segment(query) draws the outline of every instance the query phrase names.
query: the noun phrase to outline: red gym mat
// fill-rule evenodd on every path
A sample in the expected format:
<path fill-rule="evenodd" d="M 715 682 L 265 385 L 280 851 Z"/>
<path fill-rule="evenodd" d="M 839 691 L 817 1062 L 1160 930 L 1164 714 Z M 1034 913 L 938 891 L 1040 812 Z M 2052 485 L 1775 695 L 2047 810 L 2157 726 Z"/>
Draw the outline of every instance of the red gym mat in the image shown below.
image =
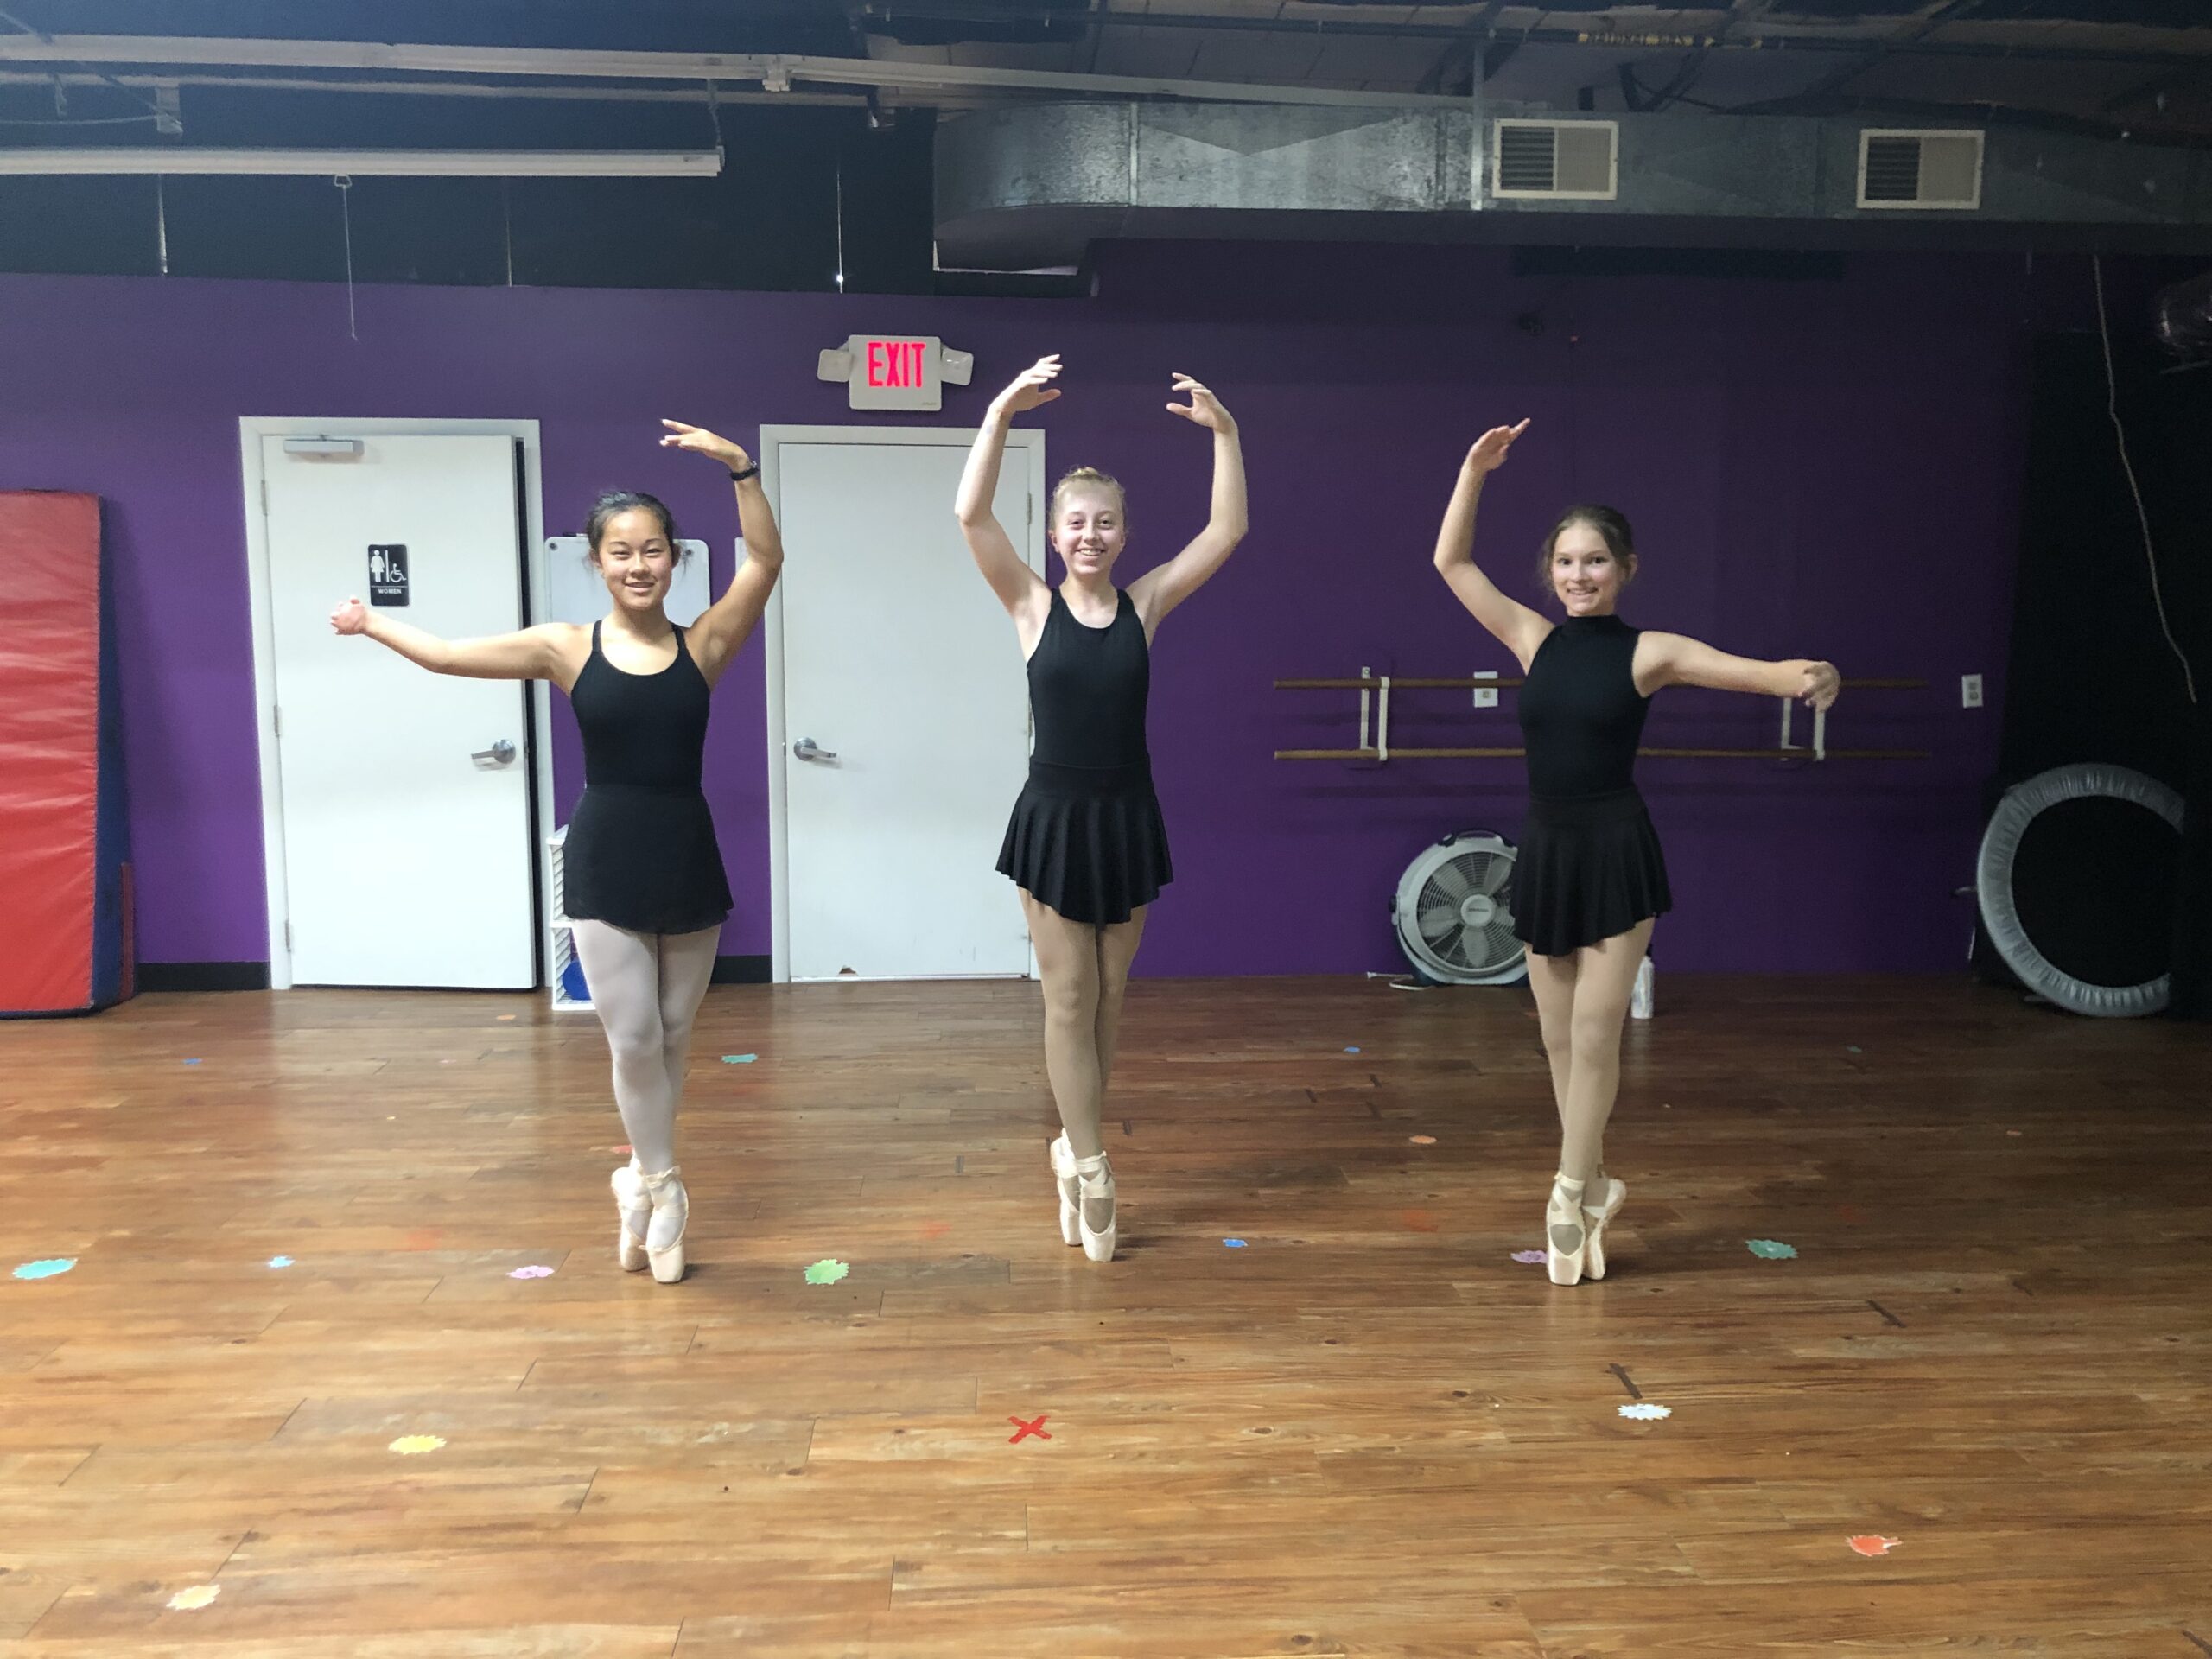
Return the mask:
<path fill-rule="evenodd" d="M 39 1013 L 82 1011 L 93 1005 L 99 863 L 102 659 L 100 523 L 98 497 L 57 493 L 0 493 L 0 1012 Z"/>

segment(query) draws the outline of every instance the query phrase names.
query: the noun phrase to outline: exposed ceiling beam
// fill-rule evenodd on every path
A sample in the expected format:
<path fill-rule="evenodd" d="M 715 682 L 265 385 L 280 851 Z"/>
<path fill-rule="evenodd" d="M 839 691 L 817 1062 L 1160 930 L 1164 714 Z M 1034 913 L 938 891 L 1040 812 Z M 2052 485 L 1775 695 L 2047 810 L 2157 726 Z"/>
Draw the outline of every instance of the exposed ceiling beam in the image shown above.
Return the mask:
<path fill-rule="evenodd" d="M 2145 80 L 2135 83 L 2108 97 L 2100 107 L 2107 114 L 2124 113 L 2128 108 L 2150 99 L 2162 105 L 2166 94 L 2190 87 L 2193 82 L 2212 76 L 2212 59 L 2198 64 L 2181 66 L 2164 70 Z"/>
<path fill-rule="evenodd" d="M 1041 91 L 1096 96 L 1416 107 L 1437 102 L 1433 98 L 1287 86 L 771 54 L 718 54 L 233 38 L 0 35 L 0 62 L 160 65 L 450 73 L 596 79 L 756 80 L 774 87 L 795 82 L 976 91 Z M 2160 51 L 2006 41 L 1946 41 L 1928 38 L 1930 18 L 1921 16 L 1909 33 L 1891 40 L 1732 28 L 1718 35 L 1629 35 L 1551 27 L 1489 29 L 1494 42 L 1586 48 L 1613 53 L 1630 48 L 1837 54 L 1864 60 L 1870 54 L 2181 67 L 2212 61 L 2212 29 L 2189 32 L 2202 42 L 2194 50 Z M 1219 28 L 1260 24 L 1279 32 L 1316 33 L 1299 19 L 1228 19 L 1185 14 L 1098 12 L 1092 16 L 1101 27 L 1126 22 L 1152 28 Z M 1471 32 L 1465 25 L 1388 25 L 1411 38 L 1463 39 Z M 1951 20 L 1948 5 L 1935 18 Z"/>
<path fill-rule="evenodd" d="M 1944 0 L 1927 11 L 1906 20 L 1897 35 L 1865 44 L 1858 61 L 1842 65 L 1808 87 L 1799 96 L 1811 102 L 1842 92 L 1852 81 L 1879 65 L 1885 59 L 1923 44 L 1943 23 L 1972 10 L 1980 0 Z"/>
<path fill-rule="evenodd" d="M 1486 3 L 1465 22 L 1382 20 L 1351 15 L 1280 11 L 1262 16 L 1186 11 L 1100 10 L 1079 16 L 1095 29 L 1120 29 L 1449 41 L 1476 35 L 1505 45 L 1571 46 L 1615 52 L 1640 47 L 1660 50 L 1717 47 L 1865 56 L 1876 51 L 1899 55 L 1995 57 L 2145 63 L 2185 62 L 2212 58 L 2212 29 L 2164 30 L 2174 36 L 2193 35 L 2191 45 L 2172 50 L 2046 43 L 2030 39 L 1937 41 L 1921 38 L 1942 24 L 1966 20 L 1948 5 L 1899 19 L 1903 28 L 1892 36 L 1769 18 L 1777 0 L 1738 0 L 1713 29 L 1612 29 L 1600 17 L 1593 26 L 1497 24 L 1503 4 Z M 899 20 L 1003 24 L 1032 16 L 1070 19 L 1078 15 L 1040 10 L 1027 14 L 969 0 L 877 0 L 859 16 L 864 27 L 872 14 L 887 26 Z M 2024 22 L 2012 24 L 2023 35 L 2058 35 L 2074 25 Z"/>
<path fill-rule="evenodd" d="M 800 83 L 966 91 L 1045 92 L 1099 97 L 1148 98 L 1369 108 L 1421 108 L 1459 101 L 1418 94 L 1338 91 L 1316 87 L 767 54 L 702 54 L 230 38 L 0 35 L 0 62 L 166 65 L 662 80 L 757 80 L 772 92 Z"/>

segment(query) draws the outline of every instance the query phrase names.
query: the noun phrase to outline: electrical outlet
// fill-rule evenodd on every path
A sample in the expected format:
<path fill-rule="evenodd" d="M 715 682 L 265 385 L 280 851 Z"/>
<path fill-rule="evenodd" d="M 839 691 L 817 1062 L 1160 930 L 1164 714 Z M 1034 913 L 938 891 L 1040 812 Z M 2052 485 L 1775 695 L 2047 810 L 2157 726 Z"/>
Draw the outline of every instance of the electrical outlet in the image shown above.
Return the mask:
<path fill-rule="evenodd" d="M 1961 677 L 1961 707 L 1968 709 L 1983 706 L 1983 677 L 1979 674 L 1968 674 Z"/>
<path fill-rule="evenodd" d="M 1494 689 L 1478 689 L 1472 690 L 1472 707 L 1478 709 L 1494 708 L 1497 706 L 1497 691 Z M 1496 671 L 1476 671 L 1469 677 L 1479 680 L 1495 680 L 1497 677 Z"/>

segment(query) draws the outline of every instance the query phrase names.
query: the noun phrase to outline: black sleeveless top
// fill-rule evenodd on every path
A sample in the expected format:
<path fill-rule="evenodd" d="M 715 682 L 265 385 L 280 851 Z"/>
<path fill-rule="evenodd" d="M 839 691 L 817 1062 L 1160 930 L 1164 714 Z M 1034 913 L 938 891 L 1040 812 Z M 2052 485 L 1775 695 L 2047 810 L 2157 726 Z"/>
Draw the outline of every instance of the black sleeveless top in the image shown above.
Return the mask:
<path fill-rule="evenodd" d="M 677 654 L 666 668 L 652 674 L 631 674 L 614 666 L 601 651 L 600 623 L 594 623 L 590 656 L 569 695 L 582 733 L 587 786 L 621 785 L 666 789 L 697 789 L 702 783 L 703 747 L 709 711 L 710 689 L 690 653 L 683 628 L 675 628 Z"/>
<path fill-rule="evenodd" d="M 682 934 L 717 926 L 731 910 L 730 895 L 708 803 L 700 785 L 711 692 L 679 626 L 676 658 L 657 673 L 632 674 L 613 666 L 602 652 L 599 624 L 594 624 L 592 652 L 569 694 L 582 737 L 587 785 L 572 814 L 563 849 L 561 910 L 570 920 L 596 920 L 645 934 Z"/>
<path fill-rule="evenodd" d="M 1146 727 L 1149 681 L 1148 646 L 1136 607 L 1117 588 L 1114 620 L 1105 628 L 1090 628 L 1073 617 L 1058 589 L 1054 589 L 1044 632 L 1026 667 L 1035 728 L 1033 760 L 1046 766 L 1098 769 L 1148 766 Z"/>
<path fill-rule="evenodd" d="M 1650 701 L 1635 690 L 1632 666 L 1638 632 L 1615 615 L 1569 617 L 1558 623 L 1539 646 L 1516 702 L 1524 738 L 1531 795 L 1541 800 L 1586 797 L 1633 789 L 1632 770 Z"/>

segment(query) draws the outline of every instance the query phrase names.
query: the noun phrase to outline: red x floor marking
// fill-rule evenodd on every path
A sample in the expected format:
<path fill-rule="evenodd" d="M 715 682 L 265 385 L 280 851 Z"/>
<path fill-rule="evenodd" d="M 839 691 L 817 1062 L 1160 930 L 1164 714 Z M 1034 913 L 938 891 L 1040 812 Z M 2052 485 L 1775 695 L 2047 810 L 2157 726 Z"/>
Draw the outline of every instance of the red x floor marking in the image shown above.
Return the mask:
<path fill-rule="evenodd" d="M 1017 1427 L 1017 1433 L 1010 1438 L 1009 1444 L 1017 1444 L 1026 1438 L 1032 1435 L 1047 1440 L 1053 1437 L 1041 1427 L 1046 1420 L 1046 1414 L 1042 1414 L 1033 1421 L 1027 1421 L 1011 1415 L 1008 1420 Z"/>

